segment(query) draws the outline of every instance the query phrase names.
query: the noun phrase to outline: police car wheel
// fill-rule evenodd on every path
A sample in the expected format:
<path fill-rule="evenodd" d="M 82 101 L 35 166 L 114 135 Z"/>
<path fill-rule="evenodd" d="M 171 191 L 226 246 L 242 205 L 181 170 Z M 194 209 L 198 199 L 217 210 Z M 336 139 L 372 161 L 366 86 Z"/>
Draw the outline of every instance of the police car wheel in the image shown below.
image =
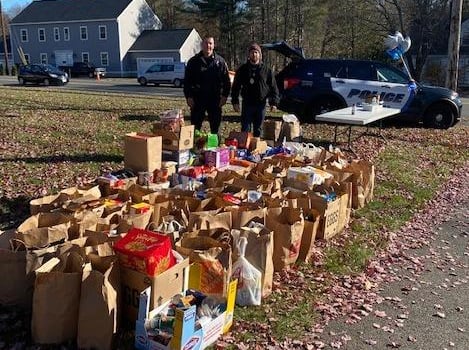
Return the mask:
<path fill-rule="evenodd" d="M 450 127 L 454 124 L 454 116 L 450 106 L 443 104 L 436 104 L 438 105 L 431 106 L 424 116 L 423 122 L 425 127 L 441 129 L 446 129 Z"/>
<path fill-rule="evenodd" d="M 147 84 L 147 79 L 143 77 L 140 77 L 138 80 L 139 84 L 143 86 L 146 86 Z"/>

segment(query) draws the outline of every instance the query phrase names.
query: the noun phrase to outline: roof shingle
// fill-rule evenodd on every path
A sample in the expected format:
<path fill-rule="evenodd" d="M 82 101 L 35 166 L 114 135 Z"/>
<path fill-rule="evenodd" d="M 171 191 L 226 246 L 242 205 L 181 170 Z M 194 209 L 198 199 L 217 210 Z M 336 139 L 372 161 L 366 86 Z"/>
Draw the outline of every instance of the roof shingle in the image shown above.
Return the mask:
<path fill-rule="evenodd" d="M 10 24 L 47 22 L 62 22 L 82 20 L 92 20 L 117 18 L 133 0 L 35 0 L 14 18 Z"/>
<path fill-rule="evenodd" d="M 179 50 L 193 29 L 176 29 L 174 30 L 147 30 L 143 31 L 139 37 L 128 51 L 143 51 L 166 50 Z"/>

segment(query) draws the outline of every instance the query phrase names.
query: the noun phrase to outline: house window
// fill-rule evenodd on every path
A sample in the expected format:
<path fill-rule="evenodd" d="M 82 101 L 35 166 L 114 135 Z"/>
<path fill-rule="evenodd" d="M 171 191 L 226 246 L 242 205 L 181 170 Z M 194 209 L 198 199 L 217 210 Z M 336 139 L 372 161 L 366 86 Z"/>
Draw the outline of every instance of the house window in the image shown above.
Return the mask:
<path fill-rule="evenodd" d="M 21 41 L 24 42 L 28 42 L 28 30 L 26 29 L 21 29 L 20 31 Z"/>
<path fill-rule="evenodd" d="M 60 32 L 58 27 L 54 27 L 53 32 L 54 30 L 54 41 L 60 41 Z"/>
<path fill-rule="evenodd" d="M 106 25 L 100 25 L 99 28 L 99 39 L 102 40 L 106 40 L 107 38 L 107 29 Z"/>
<path fill-rule="evenodd" d="M 30 55 L 28 54 L 24 54 L 24 58 L 25 58 L 27 64 L 31 63 L 30 62 Z"/>
<path fill-rule="evenodd" d="M 63 28 L 64 34 L 64 41 L 68 41 L 70 40 L 70 36 L 69 27 L 65 27 Z"/>
<path fill-rule="evenodd" d="M 83 40 L 88 40 L 88 34 L 87 27 L 85 26 L 80 26 L 80 39 Z"/>
<path fill-rule="evenodd" d="M 82 52 L 81 57 L 82 55 L 82 62 L 87 63 L 89 63 L 89 53 L 87 52 Z"/>
<path fill-rule="evenodd" d="M 39 42 L 44 42 L 46 41 L 45 30 L 44 28 L 39 28 L 38 31 L 38 36 Z"/>
<path fill-rule="evenodd" d="M 43 64 L 47 64 L 48 62 L 48 60 L 47 53 L 40 53 L 40 62 Z"/>
<path fill-rule="evenodd" d="M 101 65 L 104 66 L 108 66 L 109 62 L 108 64 L 108 53 L 106 52 L 101 52 L 100 55 L 101 61 Z"/>

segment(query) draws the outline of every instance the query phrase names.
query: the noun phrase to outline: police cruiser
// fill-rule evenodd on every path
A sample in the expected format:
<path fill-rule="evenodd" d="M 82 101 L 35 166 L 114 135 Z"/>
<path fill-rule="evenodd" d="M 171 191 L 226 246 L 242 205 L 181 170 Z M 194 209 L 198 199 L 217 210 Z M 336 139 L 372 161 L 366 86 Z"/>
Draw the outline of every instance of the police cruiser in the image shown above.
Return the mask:
<path fill-rule="evenodd" d="M 302 122 L 313 122 L 316 115 L 333 110 L 362 103 L 369 95 L 379 95 L 385 106 L 401 109 L 400 117 L 410 120 L 420 122 L 429 127 L 446 129 L 457 123 L 461 117 L 462 103 L 457 93 L 447 88 L 428 86 L 409 80 L 407 74 L 392 66 L 375 61 L 344 59 L 305 59 L 302 51 L 291 47 L 284 42 L 269 44 L 263 44 L 264 48 L 277 51 L 291 59 L 291 63 L 286 66 L 276 77 L 279 90 L 281 94 L 280 109 L 297 115 Z"/>

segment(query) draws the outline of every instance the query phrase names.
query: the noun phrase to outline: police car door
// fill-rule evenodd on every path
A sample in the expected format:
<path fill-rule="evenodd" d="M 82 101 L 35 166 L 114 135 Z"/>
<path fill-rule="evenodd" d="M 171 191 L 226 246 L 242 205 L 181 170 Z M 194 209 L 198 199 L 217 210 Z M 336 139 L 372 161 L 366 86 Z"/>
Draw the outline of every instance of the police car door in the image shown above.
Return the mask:
<path fill-rule="evenodd" d="M 383 74 L 384 69 L 381 66 L 377 67 L 373 62 L 361 61 L 344 61 L 344 64 L 338 73 L 336 78 L 331 78 L 332 89 L 341 94 L 349 106 L 353 104 L 362 104 L 369 95 L 380 95 L 380 99 L 388 106 L 396 108 L 402 108 L 409 96 L 407 85 L 405 81 L 398 81 L 394 78 L 389 77 L 389 73 Z"/>

